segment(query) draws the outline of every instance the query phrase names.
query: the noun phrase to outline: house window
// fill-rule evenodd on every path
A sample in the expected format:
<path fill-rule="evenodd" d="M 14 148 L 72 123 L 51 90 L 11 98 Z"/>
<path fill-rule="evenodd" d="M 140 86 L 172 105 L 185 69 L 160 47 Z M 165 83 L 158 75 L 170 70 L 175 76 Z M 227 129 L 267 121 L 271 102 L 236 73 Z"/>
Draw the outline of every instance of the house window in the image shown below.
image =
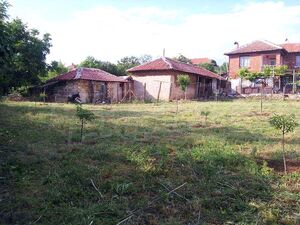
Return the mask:
<path fill-rule="evenodd" d="M 276 59 L 270 59 L 270 64 L 271 66 L 275 66 L 276 64 Z"/>
<path fill-rule="evenodd" d="M 299 55 L 297 56 L 296 57 L 296 67 L 300 67 L 300 55 Z"/>
<path fill-rule="evenodd" d="M 242 56 L 244 57 L 240 57 L 240 68 L 249 68 L 250 66 L 250 57 L 246 56 Z"/>

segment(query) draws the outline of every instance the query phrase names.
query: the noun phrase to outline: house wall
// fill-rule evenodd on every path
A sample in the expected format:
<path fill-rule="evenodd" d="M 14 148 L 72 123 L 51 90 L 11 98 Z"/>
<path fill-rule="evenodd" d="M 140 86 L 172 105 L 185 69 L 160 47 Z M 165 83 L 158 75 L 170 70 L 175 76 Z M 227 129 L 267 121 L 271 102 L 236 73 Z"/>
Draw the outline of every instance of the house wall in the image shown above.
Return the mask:
<path fill-rule="evenodd" d="M 250 66 L 248 69 L 251 71 L 258 72 L 262 70 L 263 62 L 263 57 L 264 55 L 268 55 L 270 54 L 275 56 L 276 58 L 276 65 L 281 65 L 282 63 L 282 57 L 280 53 L 281 52 L 264 52 L 262 53 L 256 53 L 244 54 L 230 55 L 229 58 L 229 77 L 232 79 L 237 79 L 238 77 L 238 72 L 240 68 L 240 57 L 245 56 L 249 56 L 250 58 Z"/>
<path fill-rule="evenodd" d="M 100 92 L 101 88 L 101 86 L 105 84 L 105 82 L 96 81 L 81 80 L 77 80 L 73 81 L 68 81 L 62 84 L 59 84 L 53 87 L 54 102 L 67 102 L 69 96 L 79 93 L 81 99 L 83 103 L 93 103 L 97 100 L 98 100 L 101 94 Z M 111 101 L 112 102 L 116 102 L 121 100 L 122 98 L 122 87 L 120 87 L 120 83 L 118 82 L 107 82 L 107 96 Z"/>
<path fill-rule="evenodd" d="M 138 76 L 134 75 L 132 75 L 134 82 L 134 92 L 138 99 L 143 100 L 145 96 L 145 99 L 157 99 L 159 90 L 160 83 L 161 81 L 160 99 L 163 100 L 169 100 L 170 93 L 171 79 L 171 75 L 167 73 L 163 72 L 159 74 L 155 73 L 152 75 L 148 73 L 141 74 L 140 72 Z M 146 91 L 144 87 L 144 86 L 146 83 Z"/>
<path fill-rule="evenodd" d="M 291 69 L 294 69 L 296 65 L 296 56 L 299 55 L 300 55 L 300 53 L 290 53 L 283 56 L 283 64 L 288 66 L 290 70 Z"/>
<path fill-rule="evenodd" d="M 170 100 L 174 100 L 183 99 L 185 98 L 185 94 L 180 87 L 180 86 L 177 82 L 177 76 L 180 74 L 175 74 L 177 75 L 172 75 L 171 79 L 172 85 L 171 89 Z M 187 89 L 186 94 L 187 99 L 195 99 L 196 97 L 196 93 L 197 83 L 196 85 L 197 80 L 197 76 L 195 75 L 189 75 L 190 79 L 190 84 Z"/>

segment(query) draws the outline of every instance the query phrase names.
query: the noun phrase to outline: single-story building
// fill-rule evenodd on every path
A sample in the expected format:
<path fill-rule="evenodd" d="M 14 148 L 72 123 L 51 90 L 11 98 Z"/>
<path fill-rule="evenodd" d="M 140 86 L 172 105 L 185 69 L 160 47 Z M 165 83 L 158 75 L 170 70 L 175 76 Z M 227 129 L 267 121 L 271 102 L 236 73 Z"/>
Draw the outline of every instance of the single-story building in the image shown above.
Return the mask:
<path fill-rule="evenodd" d="M 129 82 L 125 79 L 121 78 L 99 69 L 89 68 L 75 68 L 65 73 L 57 76 L 47 81 L 45 85 L 42 86 L 43 90 L 46 94 L 46 101 L 63 102 L 67 102 L 70 97 L 79 95 L 79 97 L 82 103 L 91 103 L 114 102 L 118 102 L 123 99 L 127 92 Z"/>
<path fill-rule="evenodd" d="M 181 62 L 165 57 L 160 58 L 142 65 L 137 66 L 127 70 L 133 79 L 134 85 L 134 94 L 140 99 L 158 99 L 170 101 L 184 98 L 185 95 L 177 82 L 177 76 L 181 74 L 189 75 L 191 82 L 187 89 L 186 93 L 187 99 L 201 99 L 210 97 L 225 91 L 227 82 L 226 79 L 212 72 L 194 65 Z"/>

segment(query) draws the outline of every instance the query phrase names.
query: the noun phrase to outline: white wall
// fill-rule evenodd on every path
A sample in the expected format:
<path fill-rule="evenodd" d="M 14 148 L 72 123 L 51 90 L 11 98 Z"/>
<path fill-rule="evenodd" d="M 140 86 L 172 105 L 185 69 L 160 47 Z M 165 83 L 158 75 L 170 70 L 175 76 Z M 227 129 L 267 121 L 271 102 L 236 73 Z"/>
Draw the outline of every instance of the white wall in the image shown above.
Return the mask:
<path fill-rule="evenodd" d="M 134 81 L 134 91 L 137 96 L 139 99 L 143 99 L 144 95 L 144 85 L 146 82 L 146 93 L 145 98 L 148 99 L 157 99 L 160 83 L 162 81 L 160 95 L 160 100 L 169 100 L 170 92 L 171 79 L 171 75 L 156 75 L 154 76 L 132 76 L 132 77 Z"/>

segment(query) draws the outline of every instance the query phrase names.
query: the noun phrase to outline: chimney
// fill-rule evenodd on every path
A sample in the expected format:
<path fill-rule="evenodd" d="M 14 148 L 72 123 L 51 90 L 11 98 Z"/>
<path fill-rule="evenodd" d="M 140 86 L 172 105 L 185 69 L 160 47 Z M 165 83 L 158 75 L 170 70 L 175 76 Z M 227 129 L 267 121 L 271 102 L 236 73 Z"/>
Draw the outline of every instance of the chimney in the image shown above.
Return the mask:
<path fill-rule="evenodd" d="M 234 43 L 234 45 L 236 45 L 237 50 L 239 48 L 239 44 L 236 40 Z"/>
<path fill-rule="evenodd" d="M 76 75 L 74 79 L 80 79 L 81 76 L 82 68 L 78 68 L 77 71 Z"/>

